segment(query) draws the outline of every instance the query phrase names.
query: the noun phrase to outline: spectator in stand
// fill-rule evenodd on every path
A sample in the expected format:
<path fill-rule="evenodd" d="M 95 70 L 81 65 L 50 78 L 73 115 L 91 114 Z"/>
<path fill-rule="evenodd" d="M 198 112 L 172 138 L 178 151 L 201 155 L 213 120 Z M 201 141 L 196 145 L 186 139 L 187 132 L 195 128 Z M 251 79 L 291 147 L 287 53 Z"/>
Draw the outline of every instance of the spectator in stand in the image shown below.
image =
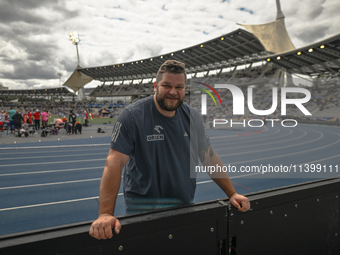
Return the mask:
<path fill-rule="evenodd" d="M 67 120 L 65 116 L 63 116 L 62 121 L 62 122 L 67 123 Z"/>
<path fill-rule="evenodd" d="M 16 114 L 16 110 L 13 109 L 13 107 L 10 107 L 10 110 L 8 111 L 8 115 L 10 123 L 11 133 L 13 133 L 14 125 L 14 121 L 12 117 Z"/>
<path fill-rule="evenodd" d="M 71 109 L 69 116 L 69 123 L 72 124 L 72 134 L 76 133 L 75 132 L 76 116 L 76 115 Z"/>
<path fill-rule="evenodd" d="M 16 111 L 16 112 L 17 113 L 12 116 L 14 124 L 14 127 L 15 131 L 19 132 L 18 133 L 18 137 L 19 136 L 22 123 L 23 118 L 21 114 L 21 113 L 18 112 L 20 111 Z"/>
<path fill-rule="evenodd" d="M 48 117 L 51 116 L 47 113 L 46 112 L 44 109 L 41 114 L 42 124 L 42 126 L 46 126 L 48 123 Z"/>
<path fill-rule="evenodd" d="M 40 116 L 41 116 L 38 109 L 37 109 L 35 113 L 33 113 L 34 120 L 35 124 L 34 122 L 35 125 L 35 129 L 38 130 L 40 129 Z"/>

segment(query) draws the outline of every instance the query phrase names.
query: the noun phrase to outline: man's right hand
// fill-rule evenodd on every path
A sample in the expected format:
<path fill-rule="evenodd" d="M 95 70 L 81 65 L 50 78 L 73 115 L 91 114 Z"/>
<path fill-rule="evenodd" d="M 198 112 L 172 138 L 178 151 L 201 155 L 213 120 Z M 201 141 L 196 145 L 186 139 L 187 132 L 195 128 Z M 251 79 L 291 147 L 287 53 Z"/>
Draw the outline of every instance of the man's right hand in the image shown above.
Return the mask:
<path fill-rule="evenodd" d="M 119 234 L 121 227 L 121 225 L 118 219 L 113 216 L 109 214 L 104 213 L 104 214 L 99 215 L 98 219 L 92 223 L 89 232 L 89 234 L 93 237 L 97 239 L 103 239 L 112 238 L 113 234 L 112 231 L 113 227 L 115 231 L 118 235 Z"/>

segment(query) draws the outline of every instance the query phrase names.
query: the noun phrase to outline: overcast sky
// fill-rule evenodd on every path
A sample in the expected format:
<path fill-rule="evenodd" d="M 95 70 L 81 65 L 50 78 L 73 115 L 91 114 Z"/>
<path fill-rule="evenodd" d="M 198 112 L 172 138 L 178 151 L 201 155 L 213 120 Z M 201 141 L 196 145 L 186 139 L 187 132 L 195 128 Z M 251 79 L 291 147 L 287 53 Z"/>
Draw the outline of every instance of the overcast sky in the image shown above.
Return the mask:
<path fill-rule="evenodd" d="M 88 67 L 119 63 L 159 55 L 191 46 L 211 39 L 230 32 L 241 27 L 235 23 L 258 24 L 274 21 L 276 17 L 276 0 L 270 0 L 112 0 L 0 0 L 0 84 L 15 89 L 54 87 L 59 86 L 58 72 L 63 72 L 62 82 L 65 82 L 77 66 L 76 47 L 70 43 L 68 33 L 72 31 L 79 31 L 81 41 L 79 47 L 81 67 Z M 281 0 L 282 10 L 285 16 L 286 27 L 295 47 L 300 47 L 340 33 L 340 0 Z M 98 85 L 98 80 L 90 83 L 90 87 Z"/>

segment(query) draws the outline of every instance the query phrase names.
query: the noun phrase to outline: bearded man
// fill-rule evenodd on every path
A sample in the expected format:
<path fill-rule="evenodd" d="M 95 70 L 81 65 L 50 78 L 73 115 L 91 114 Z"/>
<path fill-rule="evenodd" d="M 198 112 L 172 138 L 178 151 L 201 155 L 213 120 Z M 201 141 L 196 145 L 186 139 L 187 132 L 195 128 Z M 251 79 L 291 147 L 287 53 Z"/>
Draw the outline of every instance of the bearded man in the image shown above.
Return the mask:
<path fill-rule="evenodd" d="M 117 196 L 120 185 L 122 172 L 124 167 L 124 175 L 123 186 L 126 209 L 127 213 L 133 213 L 153 210 L 162 208 L 189 204 L 193 202 L 196 186 L 196 179 L 190 175 L 192 166 L 198 165 L 198 158 L 206 166 L 223 166 L 218 154 L 212 149 L 208 136 L 204 128 L 203 120 L 199 112 L 183 102 L 185 96 L 186 82 L 185 64 L 174 60 L 168 60 L 159 68 L 154 85 L 154 95 L 140 100 L 126 107 L 120 114 L 114 127 L 111 139 L 111 148 L 107 157 L 100 186 L 99 218 L 92 223 L 89 231 L 90 235 L 98 239 L 105 239 L 113 237 L 112 228 L 118 234 L 121 228 L 119 220 L 113 216 Z M 228 177 L 218 178 L 211 177 L 229 198 L 231 203 L 241 211 L 246 211 L 251 207 L 247 198 L 237 193 Z"/>

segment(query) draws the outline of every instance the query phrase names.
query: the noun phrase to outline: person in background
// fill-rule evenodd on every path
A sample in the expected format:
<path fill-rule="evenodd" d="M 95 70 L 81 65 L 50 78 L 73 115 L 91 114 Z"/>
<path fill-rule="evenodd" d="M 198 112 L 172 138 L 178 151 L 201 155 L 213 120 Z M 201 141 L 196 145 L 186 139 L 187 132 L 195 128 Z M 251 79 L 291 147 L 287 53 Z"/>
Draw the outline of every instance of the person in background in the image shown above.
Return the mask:
<path fill-rule="evenodd" d="M 55 134 L 57 135 L 60 129 L 64 127 L 64 122 L 60 119 L 59 118 L 57 119 L 56 120 L 54 124 L 55 126 Z"/>
<path fill-rule="evenodd" d="M 78 131 L 80 135 L 82 130 L 82 125 L 78 122 L 76 122 L 75 129 L 75 133 L 76 135 Z"/>
<path fill-rule="evenodd" d="M 0 131 L 4 130 L 3 129 L 3 127 L 5 120 L 5 112 L 2 110 L 0 113 Z"/>
<path fill-rule="evenodd" d="M 18 136 L 19 136 L 22 123 L 23 118 L 20 112 L 18 111 L 15 112 L 17 113 L 12 116 L 13 119 L 15 132 L 16 131 L 18 132 Z"/>
<path fill-rule="evenodd" d="M 67 120 L 65 116 L 63 116 L 62 121 L 63 123 L 67 123 Z"/>
<path fill-rule="evenodd" d="M 89 119 L 88 114 L 85 110 L 84 112 L 85 116 L 85 125 L 83 126 L 88 126 L 88 117 Z"/>
<path fill-rule="evenodd" d="M 54 124 L 56 125 L 54 126 L 63 126 L 63 121 L 62 120 L 58 118 L 58 120 L 57 118 Z"/>
<path fill-rule="evenodd" d="M 49 114 L 45 112 L 47 111 L 43 110 L 41 114 L 42 124 L 42 126 L 46 126 L 48 122 L 48 120 Z"/>
<path fill-rule="evenodd" d="M 21 111 L 21 109 L 18 110 L 19 112 L 22 116 L 22 124 L 25 124 L 25 120 L 26 116 L 24 112 Z"/>
<path fill-rule="evenodd" d="M 16 114 L 16 110 L 13 109 L 13 107 L 10 107 L 10 110 L 8 111 L 8 115 L 10 123 L 11 133 L 13 133 L 14 125 L 14 121 L 12 117 Z"/>
<path fill-rule="evenodd" d="M 40 129 L 40 115 L 41 117 L 39 110 L 37 109 L 35 113 L 33 113 L 34 120 L 35 124 L 34 122 L 35 126 L 35 129 L 38 130 Z"/>
<path fill-rule="evenodd" d="M 75 132 L 75 128 L 76 120 L 77 117 L 75 113 L 74 114 L 72 110 L 71 109 L 69 116 L 69 123 L 72 124 L 72 134 L 76 133 Z"/>
<path fill-rule="evenodd" d="M 31 124 L 32 124 L 32 114 L 30 110 L 28 110 L 26 114 L 26 123 Z"/>

